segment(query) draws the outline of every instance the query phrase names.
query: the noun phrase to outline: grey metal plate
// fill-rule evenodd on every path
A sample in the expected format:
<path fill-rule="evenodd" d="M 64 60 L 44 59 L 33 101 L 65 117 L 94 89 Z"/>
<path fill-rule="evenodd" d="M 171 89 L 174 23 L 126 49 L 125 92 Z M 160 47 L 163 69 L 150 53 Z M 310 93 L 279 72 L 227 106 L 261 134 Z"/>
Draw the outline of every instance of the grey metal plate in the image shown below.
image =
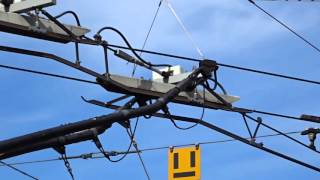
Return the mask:
<path fill-rule="evenodd" d="M 167 92 L 171 89 L 175 87 L 175 85 L 166 83 L 162 83 L 148 80 L 139 79 L 116 75 L 109 75 L 110 79 L 129 88 L 133 89 L 137 89 L 141 91 L 146 91 L 151 92 L 157 94 L 163 94 Z M 189 103 L 194 102 L 203 103 L 203 90 L 198 89 L 193 91 L 187 92 L 181 92 L 177 98 L 180 99 L 188 99 Z M 221 104 L 222 103 L 217 100 L 217 98 L 207 91 L 205 91 L 205 100 L 208 102 L 217 103 Z M 241 99 L 239 98 L 241 97 L 227 95 L 219 94 L 225 100 L 230 103 L 233 103 Z"/>
<path fill-rule="evenodd" d="M 15 4 L 10 5 L 10 6 L 7 10 L 1 3 L 0 6 L 0 11 L 7 12 L 13 12 L 18 13 L 27 12 L 35 8 L 41 8 L 51 6 L 56 4 L 56 0 L 15 0 L 14 3 Z"/>
<path fill-rule="evenodd" d="M 36 25 L 36 18 L 24 15 L 20 15 L 15 13 L 0 12 L 0 31 L 17 34 L 25 36 L 35 37 L 37 38 L 50 40 L 60 42 L 70 42 L 70 36 L 65 32 L 58 26 L 54 23 L 46 19 L 40 18 L 38 28 Z M 91 30 L 84 28 L 76 26 L 68 25 L 64 25 L 77 36 L 83 36 Z"/>

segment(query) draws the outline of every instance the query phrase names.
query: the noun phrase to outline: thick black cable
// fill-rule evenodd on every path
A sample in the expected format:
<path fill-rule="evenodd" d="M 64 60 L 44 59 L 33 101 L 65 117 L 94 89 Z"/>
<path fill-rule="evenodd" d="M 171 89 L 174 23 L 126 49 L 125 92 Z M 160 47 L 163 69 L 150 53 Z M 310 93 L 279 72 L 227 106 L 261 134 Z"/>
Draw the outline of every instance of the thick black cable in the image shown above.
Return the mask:
<path fill-rule="evenodd" d="M 8 167 L 26 176 L 30 178 L 35 180 L 39 180 L 39 179 L 21 170 L 15 167 L 10 164 L 6 163 L 2 161 L 0 161 L 0 163 L 7 167 Z"/>
<path fill-rule="evenodd" d="M 96 143 L 95 144 L 99 143 L 99 146 L 97 146 L 99 150 L 104 156 L 106 159 L 113 163 L 116 163 L 121 161 L 128 155 L 130 150 L 131 150 L 132 145 L 134 145 L 134 144 L 133 140 L 129 134 L 128 128 L 126 128 L 126 131 L 130 137 L 130 143 L 128 147 L 128 148 L 124 154 L 123 152 L 123 156 L 116 160 L 111 159 L 109 155 L 107 154 L 102 145 L 99 141 L 100 140 L 96 139 Z M 133 106 L 136 101 L 136 97 L 135 97 L 129 101 L 123 106 L 117 109 L 119 110 L 128 108 Z M 135 126 L 134 133 L 135 133 L 137 126 L 137 121 Z M 131 125 L 129 120 L 129 128 L 131 128 Z"/>
<path fill-rule="evenodd" d="M 118 159 L 114 160 L 110 158 L 110 157 L 106 152 L 103 147 L 101 148 L 99 148 L 101 154 L 103 154 L 105 158 L 109 161 L 113 163 L 116 163 L 121 161 L 128 155 L 130 150 L 132 146 L 132 141 L 131 141 L 126 152 L 123 156 Z"/>
<path fill-rule="evenodd" d="M 45 10 L 41 9 L 40 11 L 50 20 L 52 21 L 64 31 L 75 41 L 75 48 L 76 60 L 76 64 L 80 65 L 81 61 L 80 60 L 79 43 L 80 42 L 78 42 L 81 37 L 76 36 L 73 32 L 69 30 L 66 26 L 59 21 L 58 20 L 58 19 L 66 14 L 72 14 L 76 20 L 78 26 L 80 26 L 80 21 L 76 13 L 72 11 L 67 11 L 57 16 L 53 16 Z"/>
<path fill-rule="evenodd" d="M 320 49 L 315 45 L 298 33 L 283 22 L 278 19 L 270 13 L 268 12 L 260 6 L 257 4 L 252 0 L 247 0 L 251 3 L 257 8 L 263 12 L 277 22 L 288 30 L 296 36 L 306 43 L 314 49 L 319 53 L 320 53 Z"/>
<path fill-rule="evenodd" d="M 244 71 L 260 74 L 276 77 L 286 79 L 308 83 L 318 85 L 320 85 L 320 81 L 317 81 L 300 78 L 276 73 L 263 71 L 249 68 L 232 65 L 220 63 L 218 63 L 216 64 L 222 67 Z M 134 51 L 147 53 L 150 54 L 178 59 L 195 62 L 201 62 L 202 60 L 200 59 L 182 56 L 175 55 L 171 54 L 157 52 L 148 50 L 144 50 L 133 48 L 132 48 Z M 131 50 L 131 48 L 126 47 L 118 45 L 110 44 L 108 44 L 108 46 L 117 48 Z"/>
<path fill-rule="evenodd" d="M 166 67 L 171 67 L 171 65 L 167 64 L 153 64 L 149 62 L 148 62 L 141 58 L 132 47 L 131 45 L 127 39 L 120 31 L 115 28 L 111 27 L 104 27 L 100 29 L 95 36 L 97 40 L 98 39 L 101 39 L 101 37 L 100 33 L 105 30 L 110 30 L 117 33 L 123 40 L 128 47 L 129 51 L 130 49 L 132 53 L 141 61 L 146 64 L 150 66 L 157 67 L 161 67 L 165 66 Z M 109 44 L 106 45 L 109 46 Z"/>
<path fill-rule="evenodd" d="M 105 158 L 109 161 L 113 163 L 116 163 L 121 161 L 128 155 L 130 150 L 132 146 L 132 140 L 129 145 L 127 151 L 126 149 L 126 153 L 118 159 L 114 160 L 110 158 L 110 157 L 106 152 L 103 147 L 100 149 L 99 149 L 101 154 L 103 154 Z"/>
<path fill-rule="evenodd" d="M 188 130 L 193 128 L 197 126 L 198 124 L 199 126 L 200 121 L 202 121 L 204 117 L 205 113 L 205 89 L 203 86 L 203 103 L 202 112 L 198 122 L 188 127 L 180 127 L 175 121 L 172 117 L 172 116 L 169 110 L 167 110 L 166 115 L 167 113 L 168 117 L 173 124 L 177 129 L 184 130 Z"/>
<path fill-rule="evenodd" d="M 217 87 L 219 87 L 224 95 L 228 95 L 227 91 L 225 89 L 222 85 L 222 84 L 215 80 L 211 78 L 207 79 L 211 81 L 212 81 L 212 82 L 217 84 Z"/>
<path fill-rule="evenodd" d="M 80 20 L 77 14 L 73 11 L 69 11 L 71 10 L 67 11 L 66 11 L 60 14 L 55 16 L 56 20 L 57 19 L 67 14 L 71 14 L 75 19 L 78 26 L 81 26 Z"/>

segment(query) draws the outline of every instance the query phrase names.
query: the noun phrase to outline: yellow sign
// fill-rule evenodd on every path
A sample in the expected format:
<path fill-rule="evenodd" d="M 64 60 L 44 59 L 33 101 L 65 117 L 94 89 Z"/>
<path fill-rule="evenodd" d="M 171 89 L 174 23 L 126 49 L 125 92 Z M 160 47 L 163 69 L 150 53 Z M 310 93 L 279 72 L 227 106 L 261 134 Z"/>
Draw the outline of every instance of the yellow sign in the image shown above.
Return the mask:
<path fill-rule="evenodd" d="M 170 148 L 169 151 L 168 172 L 168 180 L 200 180 L 200 148 L 201 147 L 197 146 L 196 147 L 176 148 Z"/>

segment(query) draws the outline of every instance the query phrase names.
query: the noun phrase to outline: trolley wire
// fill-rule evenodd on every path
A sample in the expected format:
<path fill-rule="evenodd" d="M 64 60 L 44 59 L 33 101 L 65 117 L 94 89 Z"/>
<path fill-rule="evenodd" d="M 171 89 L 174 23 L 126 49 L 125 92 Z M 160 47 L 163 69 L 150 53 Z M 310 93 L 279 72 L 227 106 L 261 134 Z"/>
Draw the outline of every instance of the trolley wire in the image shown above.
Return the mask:
<path fill-rule="evenodd" d="M 259 70 L 250 68 L 232 65 L 222 63 L 218 63 L 217 61 L 217 65 L 223 67 L 233 69 L 250 72 L 258 74 L 266 75 L 281 78 L 286 79 L 308 83 L 318 85 L 320 85 L 320 81 L 310 80 L 297 77 L 280 74 L 276 73 Z M 135 51 L 142 52 L 155 55 L 167 57 L 184 60 L 187 61 L 197 62 L 201 62 L 203 60 L 201 59 L 193 58 L 189 57 L 176 55 L 172 54 L 158 52 L 154 51 L 138 49 L 136 48 L 131 48 Z M 108 46 L 122 49 L 131 50 L 132 49 L 130 48 L 123 46 L 112 44 L 108 44 Z"/>
<path fill-rule="evenodd" d="M 224 139 L 212 141 L 205 141 L 196 143 L 180 144 L 173 145 L 169 146 L 163 146 L 146 148 L 140 149 L 139 152 L 146 152 L 162 150 L 169 149 L 173 147 L 184 147 L 196 145 L 204 145 L 221 144 L 231 142 L 237 142 L 239 141 L 231 138 L 227 138 L 229 139 Z M 59 156 L 58 158 L 54 158 L 48 159 L 29 161 L 19 162 L 10 163 L 9 165 L 26 165 L 44 163 L 59 161 L 63 160 Z M 92 152 L 94 153 L 89 153 L 73 156 L 68 156 L 67 158 L 72 160 L 73 159 L 85 159 L 83 160 L 92 159 L 100 159 L 105 157 L 103 156 L 94 156 L 97 155 L 101 155 L 101 152 Z M 289 131 L 291 132 L 281 133 L 276 133 L 257 136 L 256 135 L 256 139 L 270 138 L 273 137 L 282 136 L 282 134 L 291 135 L 297 135 L 301 133 L 303 131 Z M 123 154 L 134 154 L 138 152 L 136 151 L 122 152 L 110 151 L 112 152 L 105 152 L 107 153 L 111 156 L 115 156 Z M 252 138 L 250 137 L 245 138 L 249 140 Z M 0 167 L 4 166 L 6 165 L 0 165 Z"/>
<path fill-rule="evenodd" d="M 296 31 L 274 16 L 263 8 L 257 4 L 252 0 L 247 0 L 251 3 L 257 8 L 263 12 L 277 22 L 288 30 L 303 41 L 318 52 L 319 53 L 320 53 L 320 49 L 315 45 L 300 34 L 296 32 Z"/>

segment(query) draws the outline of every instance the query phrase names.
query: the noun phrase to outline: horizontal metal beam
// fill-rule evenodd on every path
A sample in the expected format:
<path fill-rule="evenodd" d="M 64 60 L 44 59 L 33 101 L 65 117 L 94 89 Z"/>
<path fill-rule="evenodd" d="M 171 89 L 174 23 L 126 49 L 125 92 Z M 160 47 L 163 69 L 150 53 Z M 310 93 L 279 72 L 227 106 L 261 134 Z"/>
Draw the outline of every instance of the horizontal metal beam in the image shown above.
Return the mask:
<path fill-rule="evenodd" d="M 97 80 L 106 90 L 118 93 L 128 94 L 138 96 L 145 96 L 155 98 L 161 97 L 162 96 L 176 85 L 167 83 L 157 82 L 150 80 L 146 80 L 128 77 L 117 75 L 108 74 L 108 79 L 102 79 L 104 80 L 98 78 Z M 218 99 L 205 89 L 205 93 L 203 96 L 203 90 L 195 89 L 184 92 L 178 93 L 180 94 L 171 101 L 173 102 L 183 104 L 196 106 L 203 107 L 204 98 L 205 100 L 205 107 L 209 108 L 218 109 L 223 108 L 220 106 L 225 106 Z M 219 94 L 225 101 L 229 103 L 233 103 L 239 100 L 240 98 L 236 96 L 231 96 L 227 95 Z"/>
<path fill-rule="evenodd" d="M 48 40 L 56 42 L 67 43 L 73 41 L 73 38 L 53 22 L 43 18 L 39 18 L 39 20 L 35 17 L 34 17 L 12 13 L 0 12 L 0 31 L 19 35 Z M 64 25 L 69 30 L 75 35 L 79 37 L 84 35 L 91 31 L 85 28 L 71 25 Z"/>
<path fill-rule="evenodd" d="M 303 166 L 316 171 L 320 173 L 320 168 L 306 163 L 289 156 L 283 154 L 263 146 L 262 144 L 259 144 L 247 139 L 240 136 L 236 134 L 219 127 L 214 125 L 210 123 L 199 119 L 187 117 L 183 116 L 171 115 L 171 119 L 172 119 L 185 122 L 193 123 L 197 123 L 210 129 L 225 135 L 239 141 L 248 145 L 259 149 L 279 157 L 281 158 L 292 162 Z M 168 119 L 168 115 L 156 112 L 152 114 L 152 116 L 161 118 Z M 112 109 L 116 109 L 120 108 L 120 106 L 112 105 L 107 105 L 103 107 L 106 107 Z"/>

